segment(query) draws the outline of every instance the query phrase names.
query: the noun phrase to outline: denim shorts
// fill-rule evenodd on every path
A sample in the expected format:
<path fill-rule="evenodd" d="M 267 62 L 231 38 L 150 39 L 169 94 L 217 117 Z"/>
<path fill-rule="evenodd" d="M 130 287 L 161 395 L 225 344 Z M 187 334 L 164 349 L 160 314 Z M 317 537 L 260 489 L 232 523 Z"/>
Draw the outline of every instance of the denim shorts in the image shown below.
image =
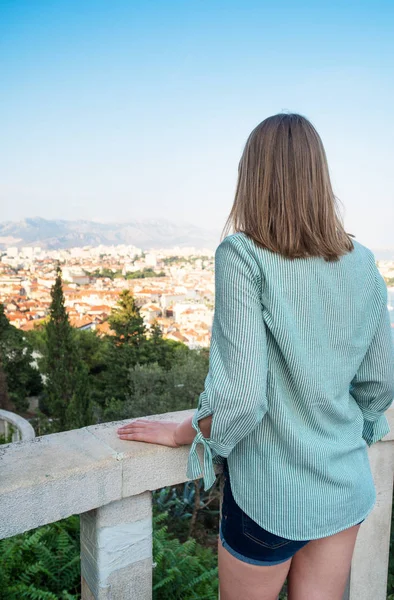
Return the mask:
<path fill-rule="evenodd" d="M 265 530 L 247 515 L 242 510 L 236 503 L 233 497 L 230 485 L 227 463 L 225 459 L 223 468 L 224 484 L 219 535 L 223 547 L 241 561 L 256 565 L 266 566 L 279 564 L 292 558 L 297 551 L 307 544 L 310 540 L 301 541 L 297 540 L 290 540 Z"/>

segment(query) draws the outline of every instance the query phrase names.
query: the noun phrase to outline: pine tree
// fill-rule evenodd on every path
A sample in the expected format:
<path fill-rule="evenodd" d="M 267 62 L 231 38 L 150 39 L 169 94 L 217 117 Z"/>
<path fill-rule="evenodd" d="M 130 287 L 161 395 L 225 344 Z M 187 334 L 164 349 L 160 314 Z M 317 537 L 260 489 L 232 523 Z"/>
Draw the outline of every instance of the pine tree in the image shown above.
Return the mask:
<path fill-rule="evenodd" d="M 137 349 L 145 342 L 147 330 L 134 297 L 129 290 L 123 290 L 120 295 L 118 300 L 117 305 L 110 315 L 109 322 L 111 328 L 115 333 L 117 345 L 126 344 Z"/>
<path fill-rule="evenodd" d="M 171 340 L 164 339 L 162 330 L 156 319 L 152 324 L 149 331 L 148 347 L 149 349 L 149 363 L 157 362 L 159 366 L 166 370 L 169 370 L 173 364 L 175 359 L 176 349 L 184 345 L 178 342 Z"/>
<path fill-rule="evenodd" d="M 154 345 L 159 345 L 160 343 L 163 339 L 163 335 L 162 330 L 157 320 L 155 319 L 150 328 L 150 338 L 152 341 Z"/>
<path fill-rule="evenodd" d="M 137 364 L 146 364 L 149 360 L 149 353 L 146 336 L 147 329 L 134 298 L 129 290 L 124 290 L 120 295 L 117 305 L 113 310 L 109 319 L 110 326 L 114 334 L 108 337 L 110 344 L 105 382 L 105 392 L 106 398 L 125 399 L 129 389 L 129 371 Z"/>
<path fill-rule="evenodd" d="M 51 416 L 57 419 L 59 431 L 80 427 L 91 423 L 91 405 L 86 368 L 80 357 L 76 340 L 65 306 L 62 284 L 62 275 L 60 266 L 58 266 L 56 279 L 51 291 L 50 317 L 46 329 L 46 407 Z"/>

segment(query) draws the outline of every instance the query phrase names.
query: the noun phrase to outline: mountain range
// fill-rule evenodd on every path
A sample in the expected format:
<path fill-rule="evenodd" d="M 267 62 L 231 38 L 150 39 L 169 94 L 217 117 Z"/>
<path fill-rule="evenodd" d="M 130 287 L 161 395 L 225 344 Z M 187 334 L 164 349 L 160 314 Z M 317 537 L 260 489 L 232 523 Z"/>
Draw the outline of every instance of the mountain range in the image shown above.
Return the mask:
<path fill-rule="evenodd" d="M 38 246 L 45 249 L 64 249 L 74 247 L 106 245 L 134 245 L 143 250 L 163 248 L 170 248 L 175 246 L 184 247 L 208 248 L 214 250 L 219 243 L 220 232 L 203 228 L 189 223 L 181 223 L 163 219 L 137 219 L 125 222 L 104 223 L 86 220 L 49 220 L 39 217 L 34 217 L 15 222 L 8 221 L 0 223 L 0 249 L 4 249 L 10 246 Z"/>
<path fill-rule="evenodd" d="M 220 231 L 203 228 L 193 224 L 176 222 L 161 218 L 153 219 L 137 219 L 125 222 L 104 223 L 87 220 L 50 220 L 38 217 L 0 223 L 0 250 L 12 246 L 39 246 L 45 249 L 64 249 L 74 247 L 106 245 L 134 245 L 143 250 L 163 248 L 171 248 L 175 246 L 215 249 L 220 241 Z M 371 248 L 377 260 L 394 260 L 394 248 Z"/>

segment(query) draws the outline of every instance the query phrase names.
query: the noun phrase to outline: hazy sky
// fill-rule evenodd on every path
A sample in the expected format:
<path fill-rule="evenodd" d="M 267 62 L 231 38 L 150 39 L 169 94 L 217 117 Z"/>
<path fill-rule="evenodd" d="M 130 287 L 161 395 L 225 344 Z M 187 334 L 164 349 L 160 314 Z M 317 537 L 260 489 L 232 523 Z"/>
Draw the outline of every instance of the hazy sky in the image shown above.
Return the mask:
<path fill-rule="evenodd" d="M 363 243 L 372 247 L 394 247 L 394 32 L 394 2 L 390 0 L 272 1 L 162 0 L 80 0 L 76 1 L 0 0 L 0 221 L 36 216 L 71 219 L 86 218 L 108 221 L 160 216 L 221 229 L 232 204 L 239 157 L 250 130 L 264 118 L 282 110 L 300 112 L 312 120 L 325 143 L 335 191 L 343 203 L 345 227 Z"/>

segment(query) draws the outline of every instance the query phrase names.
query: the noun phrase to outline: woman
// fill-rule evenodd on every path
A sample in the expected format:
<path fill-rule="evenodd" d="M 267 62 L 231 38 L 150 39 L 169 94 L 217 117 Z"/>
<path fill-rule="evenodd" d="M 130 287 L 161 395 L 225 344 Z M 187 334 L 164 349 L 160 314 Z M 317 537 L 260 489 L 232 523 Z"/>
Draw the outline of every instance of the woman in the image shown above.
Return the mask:
<path fill-rule="evenodd" d="M 394 396 L 394 358 L 387 302 L 387 287 L 377 268 L 373 253 L 346 233 L 338 215 L 323 145 L 310 121 L 297 114 L 278 114 L 263 121 L 250 134 L 240 162 L 236 197 L 224 231 L 232 225 L 234 232 L 223 238 L 215 252 L 215 311 L 211 339 L 209 372 L 194 416 L 179 425 L 169 422 L 138 420 L 119 429 L 120 438 L 177 446 L 192 443 L 186 476 L 195 479 L 203 474 L 205 491 L 215 482 L 214 463 L 224 463 L 224 487 L 218 550 L 220 600 L 276 600 L 287 576 L 289 600 L 342 600 L 359 526 L 373 508 L 376 496 L 366 448 L 390 432 L 385 413 Z M 203 444 L 203 470 L 197 452 L 197 444 Z"/>

